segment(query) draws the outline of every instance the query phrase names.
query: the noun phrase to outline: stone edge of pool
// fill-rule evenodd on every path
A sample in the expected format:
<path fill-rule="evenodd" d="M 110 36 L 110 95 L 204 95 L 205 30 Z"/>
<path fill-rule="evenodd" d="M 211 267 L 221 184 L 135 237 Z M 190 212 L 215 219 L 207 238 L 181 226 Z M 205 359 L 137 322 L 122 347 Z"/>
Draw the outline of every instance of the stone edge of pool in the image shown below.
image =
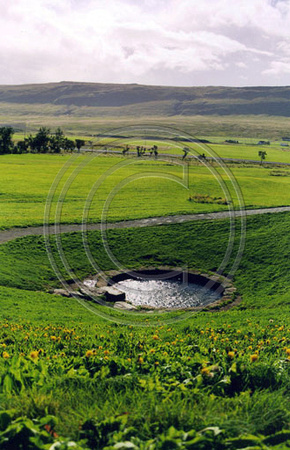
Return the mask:
<path fill-rule="evenodd" d="M 213 272 L 207 273 L 191 269 L 186 271 L 184 268 L 168 266 L 141 267 L 137 270 L 125 271 L 121 271 L 113 270 L 105 272 L 103 277 L 94 276 L 90 278 L 95 279 L 95 288 L 90 288 L 84 284 L 80 287 L 71 285 L 69 290 L 61 289 L 55 289 L 52 293 L 69 297 L 80 297 L 86 300 L 94 301 L 100 304 L 114 307 L 121 310 L 127 310 L 139 312 L 154 311 L 196 311 L 217 310 L 231 307 L 240 302 L 241 298 L 238 294 L 237 289 L 231 280 L 223 276 Z M 222 298 L 210 303 L 191 307 L 159 307 L 147 306 L 137 307 L 126 301 L 125 293 L 114 288 L 114 284 L 125 279 L 134 279 L 139 276 L 151 278 L 149 277 L 153 275 L 163 275 L 164 279 L 175 278 L 180 275 L 185 276 L 188 281 L 196 283 L 219 292 Z"/>

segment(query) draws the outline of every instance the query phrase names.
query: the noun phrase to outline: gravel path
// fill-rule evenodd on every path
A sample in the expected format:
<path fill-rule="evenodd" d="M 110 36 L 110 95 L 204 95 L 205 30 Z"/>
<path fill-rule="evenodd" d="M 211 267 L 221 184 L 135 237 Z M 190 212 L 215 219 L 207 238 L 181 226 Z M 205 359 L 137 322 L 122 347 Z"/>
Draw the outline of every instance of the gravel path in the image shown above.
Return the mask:
<path fill-rule="evenodd" d="M 290 212 L 290 206 L 283 207 L 279 207 L 247 210 L 231 212 L 227 211 L 210 213 L 198 214 L 179 215 L 156 217 L 145 219 L 130 220 L 113 223 L 107 223 L 106 229 L 117 229 L 135 227 L 145 227 L 157 225 L 181 223 L 200 220 L 213 220 L 229 218 L 231 213 L 235 217 L 248 216 L 262 214 L 268 214 L 284 212 Z M 56 227 L 53 225 L 48 226 L 45 230 L 43 226 L 22 228 L 13 228 L 8 230 L 0 231 L 0 244 L 25 236 L 38 235 L 44 235 L 44 230 L 47 234 L 54 234 L 81 231 L 83 225 L 79 224 L 69 224 Z M 87 225 L 87 230 L 101 230 L 101 224 L 99 223 Z"/>

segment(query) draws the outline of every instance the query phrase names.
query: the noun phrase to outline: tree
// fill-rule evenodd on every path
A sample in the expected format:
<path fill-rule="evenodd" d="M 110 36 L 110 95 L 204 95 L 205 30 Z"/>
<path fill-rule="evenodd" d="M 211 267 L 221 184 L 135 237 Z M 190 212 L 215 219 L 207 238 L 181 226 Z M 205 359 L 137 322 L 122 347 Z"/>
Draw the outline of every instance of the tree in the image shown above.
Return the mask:
<path fill-rule="evenodd" d="M 129 151 L 129 146 L 128 143 L 122 151 L 123 156 L 127 156 L 126 155 Z"/>
<path fill-rule="evenodd" d="M 159 157 L 158 156 L 158 149 L 157 145 L 154 145 L 153 148 L 153 150 L 155 158 Z"/>
<path fill-rule="evenodd" d="M 29 146 L 28 141 L 29 140 L 26 139 L 18 141 L 16 145 L 14 146 L 13 153 L 17 154 L 21 154 L 29 152 L 28 151 Z"/>
<path fill-rule="evenodd" d="M 182 158 L 184 160 L 189 152 L 189 148 L 188 147 L 184 147 L 183 150 L 184 154 Z"/>
<path fill-rule="evenodd" d="M 32 152 L 37 153 L 47 153 L 50 149 L 50 129 L 42 126 L 34 137 L 31 134 L 28 138 L 28 143 L 30 148 Z"/>
<path fill-rule="evenodd" d="M 79 153 L 81 148 L 82 147 L 85 145 L 85 141 L 80 139 L 76 139 L 75 142 L 75 144 L 78 150 Z"/>
<path fill-rule="evenodd" d="M 12 137 L 14 133 L 14 131 L 12 127 L 1 127 L 0 130 L 0 154 L 12 153 L 14 145 L 13 144 Z"/>
<path fill-rule="evenodd" d="M 50 137 L 50 151 L 53 153 L 60 153 L 61 151 L 64 147 L 65 139 L 66 139 L 63 132 L 60 128 L 57 128 L 55 132 L 55 135 L 51 136 Z"/>
<path fill-rule="evenodd" d="M 205 161 L 206 159 L 206 157 L 204 153 L 199 155 L 198 154 L 198 159 L 201 161 Z"/>
<path fill-rule="evenodd" d="M 74 151 L 76 144 L 75 146 L 75 141 L 71 140 L 72 139 L 65 138 L 63 144 L 63 150 L 66 151 L 73 152 L 73 149 Z"/>
<path fill-rule="evenodd" d="M 261 159 L 261 160 L 260 164 L 262 165 L 264 159 L 265 161 L 267 153 L 268 152 L 260 150 L 258 154 Z"/>

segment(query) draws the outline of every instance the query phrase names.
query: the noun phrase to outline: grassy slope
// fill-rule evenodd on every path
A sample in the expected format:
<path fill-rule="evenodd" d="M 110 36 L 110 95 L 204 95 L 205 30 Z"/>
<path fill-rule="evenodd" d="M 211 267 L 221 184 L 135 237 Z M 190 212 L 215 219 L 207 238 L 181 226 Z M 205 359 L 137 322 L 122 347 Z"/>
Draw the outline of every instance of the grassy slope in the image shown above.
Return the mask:
<path fill-rule="evenodd" d="M 223 431 L 219 438 L 209 435 L 204 444 L 209 449 L 231 449 L 255 443 L 246 433 L 269 436 L 289 427 L 289 376 L 285 348 L 290 348 L 289 321 L 289 251 L 287 246 L 290 224 L 289 214 L 248 218 L 246 246 L 241 263 L 235 277 L 235 283 L 243 297 L 240 307 L 231 311 L 194 314 L 186 320 L 168 325 L 162 321 L 169 315 L 147 315 L 141 320 L 148 328 L 123 326 L 107 322 L 83 308 L 76 301 L 46 294 L 5 287 L 0 287 L 2 326 L 0 322 L 0 342 L 10 357 L 0 360 L 0 389 L 3 393 L 3 375 L 21 359 L 22 365 L 18 376 L 24 377 L 27 372 L 32 374 L 21 393 L 13 383 L 2 398 L 2 406 L 7 409 L 13 408 L 13 416 L 24 415 L 38 419 L 48 413 L 58 416 L 60 422 L 56 427 L 58 434 L 74 438 L 89 437 L 87 426 L 101 428 L 100 421 L 127 412 L 128 425 L 135 427 L 129 435 L 121 431 L 112 438 L 112 443 L 139 438 L 143 441 L 155 438 L 158 450 L 165 433 L 173 446 L 178 438 L 175 431 L 168 437 L 168 428 L 173 425 L 178 430 L 201 430 L 208 426 L 219 426 Z M 109 231 L 109 245 L 116 256 L 130 268 L 140 264 L 180 264 L 189 262 L 190 266 L 208 270 L 215 270 L 223 257 L 229 229 L 227 221 L 164 226 L 137 230 L 132 229 Z M 28 237 L 0 246 L 1 284 L 31 288 L 40 289 L 52 282 L 52 273 L 40 238 Z M 81 277 L 92 271 L 83 254 L 80 234 L 63 235 L 62 243 L 70 263 Z M 112 268 L 112 264 L 101 249 L 99 232 L 91 232 L 89 239 L 94 256 L 104 269 Z M 270 448 L 282 448 L 273 444 L 288 438 L 276 435 Z M 41 348 L 43 352 L 35 359 L 29 355 Z M 258 361 L 251 363 L 250 358 L 257 351 Z M 110 438 L 107 432 L 103 432 L 104 443 Z M 93 350 L 92 356 L 85 356 L 88 350 Z M 231 440 L 239 436 L 239 445 Z M 90 449 L 101 444 L 91 443 Z M 152 320 L 158 324 L 151 328 Z"/>
<path fill-rule="evenodd" d="M 120 263 L 129 268 L 157 265 L 187 266 L 208 271 L 216 271 L 223 260 L 229 239 L 229 223 L 225 219 L 216 221 L 200 223 L 196 222 L 176 225 L 168 225 L 141 229 L 109 230 L 108 235 L 109 248 Z M 251 217 L 247 218 L 247 228 L 244 253 L 235 276 L 235 282 L 244 299 L 242 307 L 267 307 L 274 307 L 278 304 L 288 304 L 289 300 L 288 292 L 289 288 L 289 251 L 287 247 L 287 238 L 290 226 L 290 218 L 288 213 Z M 0 285 L 36 290 L 47 289 L 57 285 L 57 280 L 50 265 L 42 237 L 26 237 L 0 246 L 1 262 Z M 66 258 L 77 277 L 82 278 L 94 272 L 83 249 L 82 237 L 80 233 L 71 233 L 61 236 L 61 244 Z M 96 264 L 103 270 L 112 270 L 115 266 L 106 253 L 99 232 L 88 232 L 88 242 Z M 240 241 L 239 220 L 236 225 L 235 245 L 225 273 L 230 269 Z M 63 268 L 55 246 L 55 238 L 52 236 L 52 253 L 66 280 L 70 278 Z"/>

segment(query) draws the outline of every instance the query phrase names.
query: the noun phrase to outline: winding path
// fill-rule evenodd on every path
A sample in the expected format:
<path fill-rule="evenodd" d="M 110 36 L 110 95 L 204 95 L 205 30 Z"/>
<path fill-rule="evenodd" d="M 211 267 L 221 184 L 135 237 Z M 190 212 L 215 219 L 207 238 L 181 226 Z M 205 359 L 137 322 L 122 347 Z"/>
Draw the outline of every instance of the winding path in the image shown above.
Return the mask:
<path fill-rule="evenodd" d="M 191 221 L 224 219 L 229 218 L 231 213 L 235 217 L 247 216 L 263 214 L 270 214 L 284 212 L 290 212 L 290 206 L 286 206 L 280 207 L 255 209 L 238 211 L 227 211 L 208 213 L 193 214 L 156 217 L 145 219 L 140 219 L 116 222 L 114 223 L 107 223 L 106 229 L 118 229 L 136 227 L 146 227 L 150 226 L 182 223 Z M 0 231 L 0 244 L 22 237 L 34 235 L 44 235 L 44 226 L 35 226 L 37 227 L 16 228 Z M 82 230 L 82 224 L 62 224 L 58 226 L 50 225 L 46 227 L 46 234 L 53 234 L 74 232 Z M 101 223 L 87 224 L 87 230 L 101 230 Z"/>

